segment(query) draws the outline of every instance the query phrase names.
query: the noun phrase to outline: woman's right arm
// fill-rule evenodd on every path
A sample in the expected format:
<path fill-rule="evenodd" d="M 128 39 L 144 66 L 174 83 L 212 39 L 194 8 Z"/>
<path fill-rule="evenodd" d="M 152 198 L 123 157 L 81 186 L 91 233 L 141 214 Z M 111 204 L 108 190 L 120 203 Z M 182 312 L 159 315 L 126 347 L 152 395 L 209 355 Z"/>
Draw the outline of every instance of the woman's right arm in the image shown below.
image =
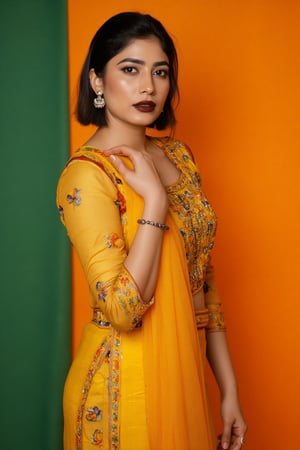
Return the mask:
<path fill-rule="evenodd" d="M 168 203 L 166 191 L 161 182 L 150 155 L 145 152 L 136 151 L 125 146 L 121 146 L 106 152 L 109 156 L 112 163 L 130 186 L 144 199 L 144 206 L 143 213 L 141 218 L 164 224 L 168 208 Z M 160 258 L 160 254 L 164 231 L 151 225 L 139 225 L 138 229 L 131 247 L 124 264 L 136 281 L 143 298 L 146 302 L 150 300 L 154 292 L 157 280 Z M 128 169 L 117 155 L 121 155 L 129 157 L 133 164 L 134 170 Z"/>
<path fill-rule="evenodd" d="M 138 225 L 134 240 L 128 254 L 126 252 L 119 212 L 116 202 L 116 189 L 106 173 L 90 162 L 76 161 L 68 166 L 63 173 L 58 186 L 57 201 L 65 225 L 71 241 L 75 248 L 84 270 L 95 302 L 94 306 L 100 308 L 112 325 L 119 330 L 127 331 L 134 328 L 142 316 L 151 304 L 150 300 L 154 292 L 157 280 L 163 231 L 150 225 Z M 136 171 L 129 174 L 133 180 L 126 180 L 137 191 L 142 184 L 140 195 L 144 192 L 144 188 L 148 185 L 148 193 L 153 195 L 145 194 L 143 218 L 160 222 L 164 222 L 167 210 L 167 204 L 164 189 L 156 178 L 156 174 L 151 162 L 137 156 L 137 161 L 133 161 Z M 120 172 L 126 173 L 126 169 L 117 157 L 113 162 L 115 166 L 120 165 Z M 142 182 L 137 181 L 142 175 Z"/>

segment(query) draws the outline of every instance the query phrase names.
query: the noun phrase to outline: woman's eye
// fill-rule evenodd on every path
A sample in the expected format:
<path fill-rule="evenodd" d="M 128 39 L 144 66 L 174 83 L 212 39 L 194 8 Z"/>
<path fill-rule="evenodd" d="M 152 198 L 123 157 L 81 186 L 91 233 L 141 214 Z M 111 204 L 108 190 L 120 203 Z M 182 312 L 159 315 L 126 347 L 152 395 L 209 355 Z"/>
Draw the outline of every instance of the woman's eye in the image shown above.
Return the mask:
<path fill-rule="evenodd" d="M 125 73 L 134 73 L 138 70 L 134 67 L 129 66 L 127 67 L 122 68 L 122 71 Z"/>
<path fill-rule="evenodd" d="M 154 71 L 153 74 L 157 76 L 165 78 L 168 77 L 169 73 L 168 70 L 164 69 L 158 69 Z"/>

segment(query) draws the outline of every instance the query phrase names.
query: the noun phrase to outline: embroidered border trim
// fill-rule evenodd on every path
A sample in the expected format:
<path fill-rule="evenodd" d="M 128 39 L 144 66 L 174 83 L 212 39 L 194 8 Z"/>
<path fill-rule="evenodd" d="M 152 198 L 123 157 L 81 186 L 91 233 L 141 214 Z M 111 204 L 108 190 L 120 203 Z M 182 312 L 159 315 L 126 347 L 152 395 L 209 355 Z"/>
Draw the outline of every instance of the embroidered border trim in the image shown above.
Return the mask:
<path fill-rule="evenodd" d="M 120 347 L 121 343 L 120 336 L 120 332 L 114 330 L 113 332 L 111 353 L 109 373 L 108 395 L 110 400 L 109 403 L 108 424 L 109 428 L 109 448 L 113 450 L 119 450 L 120 441 L 119 440 L 119 412 L 120 390 Z"/>
<path fill-rule="evenodd" d="M 103 362 L 107 354 L 110 349 L 111 343 L 111 333 L 103 341 L 96 351 L 87 373 L 82 392 L 80 403 L 77 414 L 76 423 L 76 450 L 82 450 L 82 421 L 84 413 L 86 403 L 89 391 L 95 374 Z"/>
<path fill-rule="evenodd" d="M 208 323 L 206 328 L 207 332 L 211 332 L 224 331 L 226 330 L 226 326 L 225 322 L 223 309 L 221 304 L 209 304 L 207 305 L 208 311 L 208 319 L 209 317 Z"/>

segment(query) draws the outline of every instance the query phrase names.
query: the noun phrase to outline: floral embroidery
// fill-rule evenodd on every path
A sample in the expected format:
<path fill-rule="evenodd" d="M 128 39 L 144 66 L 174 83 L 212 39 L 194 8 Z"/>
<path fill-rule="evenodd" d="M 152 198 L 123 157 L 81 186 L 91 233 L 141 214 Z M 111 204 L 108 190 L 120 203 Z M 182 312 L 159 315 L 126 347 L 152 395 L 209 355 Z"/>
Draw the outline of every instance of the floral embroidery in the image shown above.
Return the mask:
<path fill-rule="evenodd" d="M 141 299 L 139 294 L 137 290 L 137 287 L 133 280 L 129 277 L 128 273 L 125 269 L 118 277 L 116 281 L 112 287 L 112 294 L 116 300 L 122 307 L 126 316 L 131 318 L 131 329 L 141 326 L 141 318 L 147 309 L 152 305 L 154 301 L 153 298 L 149 303 L 144 303 Z"/>
<path fill-rule="evenodd" d="M 64 210 L 62 206 L 60 204 L 58 207 L 58 211 L 60 216 L 63 221 L 64 219 Z"/>
<path fill-rule="evenodd" d="M 113 301 L 122 307 L 124 314 L 124 323 L 127 322 L 130 329 L 141 326 L 141 318 L 148 308 L 154 303 L 154 299 L 147 303 L 142 301 L 136 285 L 129 275 L 125 267 L 112 284 L 97 281 L 96 288 L 99 300 L 105 303 L 108 296 L 113 298 Z M 105 315 L 105 307 L 104 304 L 101 308 L 103 312 L 99 309 L 94 309 L 93 322 L 97 325 L 103 327 L 110 327 L 111 323 L 107 319 Z"/>
<path fill-rule="evenodd" d="M 107 293 L 108 286 L 103 283 L 99 281 L 96 284 L 96 289 L 98 292 L 98 296 L 99 300 L 103 301 L 104 303 L 106 300 L 106 299 L 108 292 Z"/>
<path fill-rule="evenodd" d="M 101 421 L 103 413 L 101 409 L 100 409 L 96 406 L 88 408 L 87 407 L 86 419 L 89 421 L 95 422 L 96 421 Z"/>
<path fill-rule="evenodd" d="M 103 362 L 109 350 L 111 343 L 111 335 L 108 335 L 97 349 L 95 353 L 92 361 L 87 373 L 86 377 L 82 391 L 81 398 L 76 420 L 76 450 L 82 450 L 82 420 L 89 391 L 93 381 L 94 376 L 97 371 Z M 101 430 L 95 430 L 95 431 L 91 438 L 92 443 L 99 445 L 102 445 L 100 437 L 101 437 Z"/>
<path fill-rule="evenodd" d="M 121 240 L 117 233 L 113 233 L 111 234 L 106 236 L 106 246 L 107 248 L 111 248 L 115 246 L 116 246 L 117 241 Z"/>
<path fill-rule="evenodd" d="M 126 211 L 126 202 L 124 197 L 118 189 L 117 194 L 117 200 L 116 198 L 115 203 L 118 207 L 121 215 L 123 215 Z"/>
<path fill-rule="evenodd" d="M 120 347 L 121 343 L 120 338 L 120 333 L 115 330 L 113 340 L 113 345 L 111 353 L 110 366 L 109 387 L 108 385 L 109 393 L 109 397 L 111 400 L 109 416 L 110 441 L 112 445 L 112 450 L 119 450 L 119 410 L 120 388 Z"/>
<path fill-rule="evenodd" d="M 129 276 L 120 276 L 119 279 L 120 282 L 123 286 L 128 288 L 129 283 L 130 281 L 128 277 Z"/>
<path fill-rule="evenodd" d="M 110 362 L 110 358 L 111 354 L 110 350 L 109 350 L 106 355 L 105 360 L 106 363 L 109 363 Z"/>
<path fill-rule="evenodd" d="M 96 429 L 92 435 L 91 434 L 90 439 L 91 443 L 100 447 L 104 446 L 103 445 L 103 430 L 101 429 Z"/>
<path fill-rule="evenodd" d="M 68 203 L 72 203 L 76 206 L 79 206 L 81 203 L 80 189 L 76 188 L 74 188 L 72 193 L 67 195 L 67 199 Z"/>
<path fill-rule="evenodd" d="M 208 307 L 208 318 L 209 318 L 207 327 L 206 328 L 208 332 L 222 331 L 226 330 L 226 328 L 224 314 L 221 304 L 210 304 L 206 307 Z"/>
<path fill-rule="evenodd" d="M 69 160 L 68 164 L 70 164 L 74 161 L 79 160 L 91 161 L 95 163 L 110 179 L 114 185 L 116 189 L 116 195 L 117 197 L 115 201 L 116 206 L 119 208 L 121 219 L 122 224 L 124 228 L 124 232 L 125 242 L 127 242 L 126 237 L 126 225 L 128 221 L 125 196 L 125 188 L 122 179 L 113 172 L 111 167 L 106 158 L 101 162 L 101 156 L 103 159 L 103 152 L 96 149 L 92 147 L 84 147 L 77 150 L 76 154 Z"/>
<path fill-rule="evenodd" d="M 93 311 L 93 315 L 92 322 L 96 324 L 97 326 L 102 327 L 111 327 L 111 323 L 110 322 L 106 320 L 105 316 L 100 309 L 96 308 L 94 308 Z M 108 359 L 110 351 L 108 352 L 107 357 Z"/>
<path fill-rule="evenodd" d="M 82 392 L 80 404 L 77 415 L 76 426 L 76 450 L 82 450 L 82 437 L 83 433 L 82 428 L 82 420 L 85 411 L 85 418 L 90 424 L 103 421 L 103 411 L 97 406 L 90 407 L 86 408 L 86 404 L 91 386 L 95 375 L 104 362 L 108 364 L 108 390 L 107 392 L 109 404 L 108 419 L 108 448 L 112 450 L 119 450 L 119 412 L 120 390 L 120 368 L 121 352 L 120 354 L 121 341 L 120 332 L 113 330 L 102 342 L 96 351 L 87 373 Z M 89 439 L 92 444 L 101 448 L 104 444 L 104 430 L 98 426 L 89 436 Z"/>
<path fill-rule="evenodd" d="M 216 228 L 216 217 L 214 212 L 203 192 L 201 186 L 201 178 L 188 148 L 178 141 L 167 141 L 159 140 L 154 142 L 161 147 L 174 163 L 180 172 L 180 176 L 178 182 L 167 187 L 167 191 L 170 207 L 170 212 L 176 223 L 179 229 L 184 242 L 192 292 L 198 292 L 203 286 L 206 270 L 208 263 L 210 250 L 213 248 Z"/>

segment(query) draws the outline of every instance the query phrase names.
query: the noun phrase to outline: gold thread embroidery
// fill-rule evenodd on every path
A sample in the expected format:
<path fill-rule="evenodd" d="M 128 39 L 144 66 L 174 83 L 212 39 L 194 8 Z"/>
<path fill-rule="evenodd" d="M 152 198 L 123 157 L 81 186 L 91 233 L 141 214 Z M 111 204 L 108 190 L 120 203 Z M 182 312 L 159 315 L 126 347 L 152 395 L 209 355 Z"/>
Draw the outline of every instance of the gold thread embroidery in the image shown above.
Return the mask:
<path fill-rule="evenodd" d="M 112 339 L 112 343 L 109 374 L 109 383 L 108 387 L 109 393 L 109 448 L 112 450 L 119 450 L 119 411 L 120 389 L 120 344 L 121 346 L 120 333 L 114 329 Z"/>
<path fill-rule="evenodd" d="M 208 307 L 208 319 L 209 317 L 208 323 L 206 328 L 207 332 L 225 331 L 227 329 L 226 328 L 223 309 L 221 304 L 210 304 L 206 307 Z"/>
<path fill-rule="evenodd" d="M 76 423 L 76 450 L 82 450 L 82 422 L 86 403 L 89 391 L 95 374 L 103 362 L 110 348 L 111 344 L 111 333 L 103 341 L 96 351 L 87 373 L 87 374 L 82 391 L 80 403 L 77 414 Z"/>

